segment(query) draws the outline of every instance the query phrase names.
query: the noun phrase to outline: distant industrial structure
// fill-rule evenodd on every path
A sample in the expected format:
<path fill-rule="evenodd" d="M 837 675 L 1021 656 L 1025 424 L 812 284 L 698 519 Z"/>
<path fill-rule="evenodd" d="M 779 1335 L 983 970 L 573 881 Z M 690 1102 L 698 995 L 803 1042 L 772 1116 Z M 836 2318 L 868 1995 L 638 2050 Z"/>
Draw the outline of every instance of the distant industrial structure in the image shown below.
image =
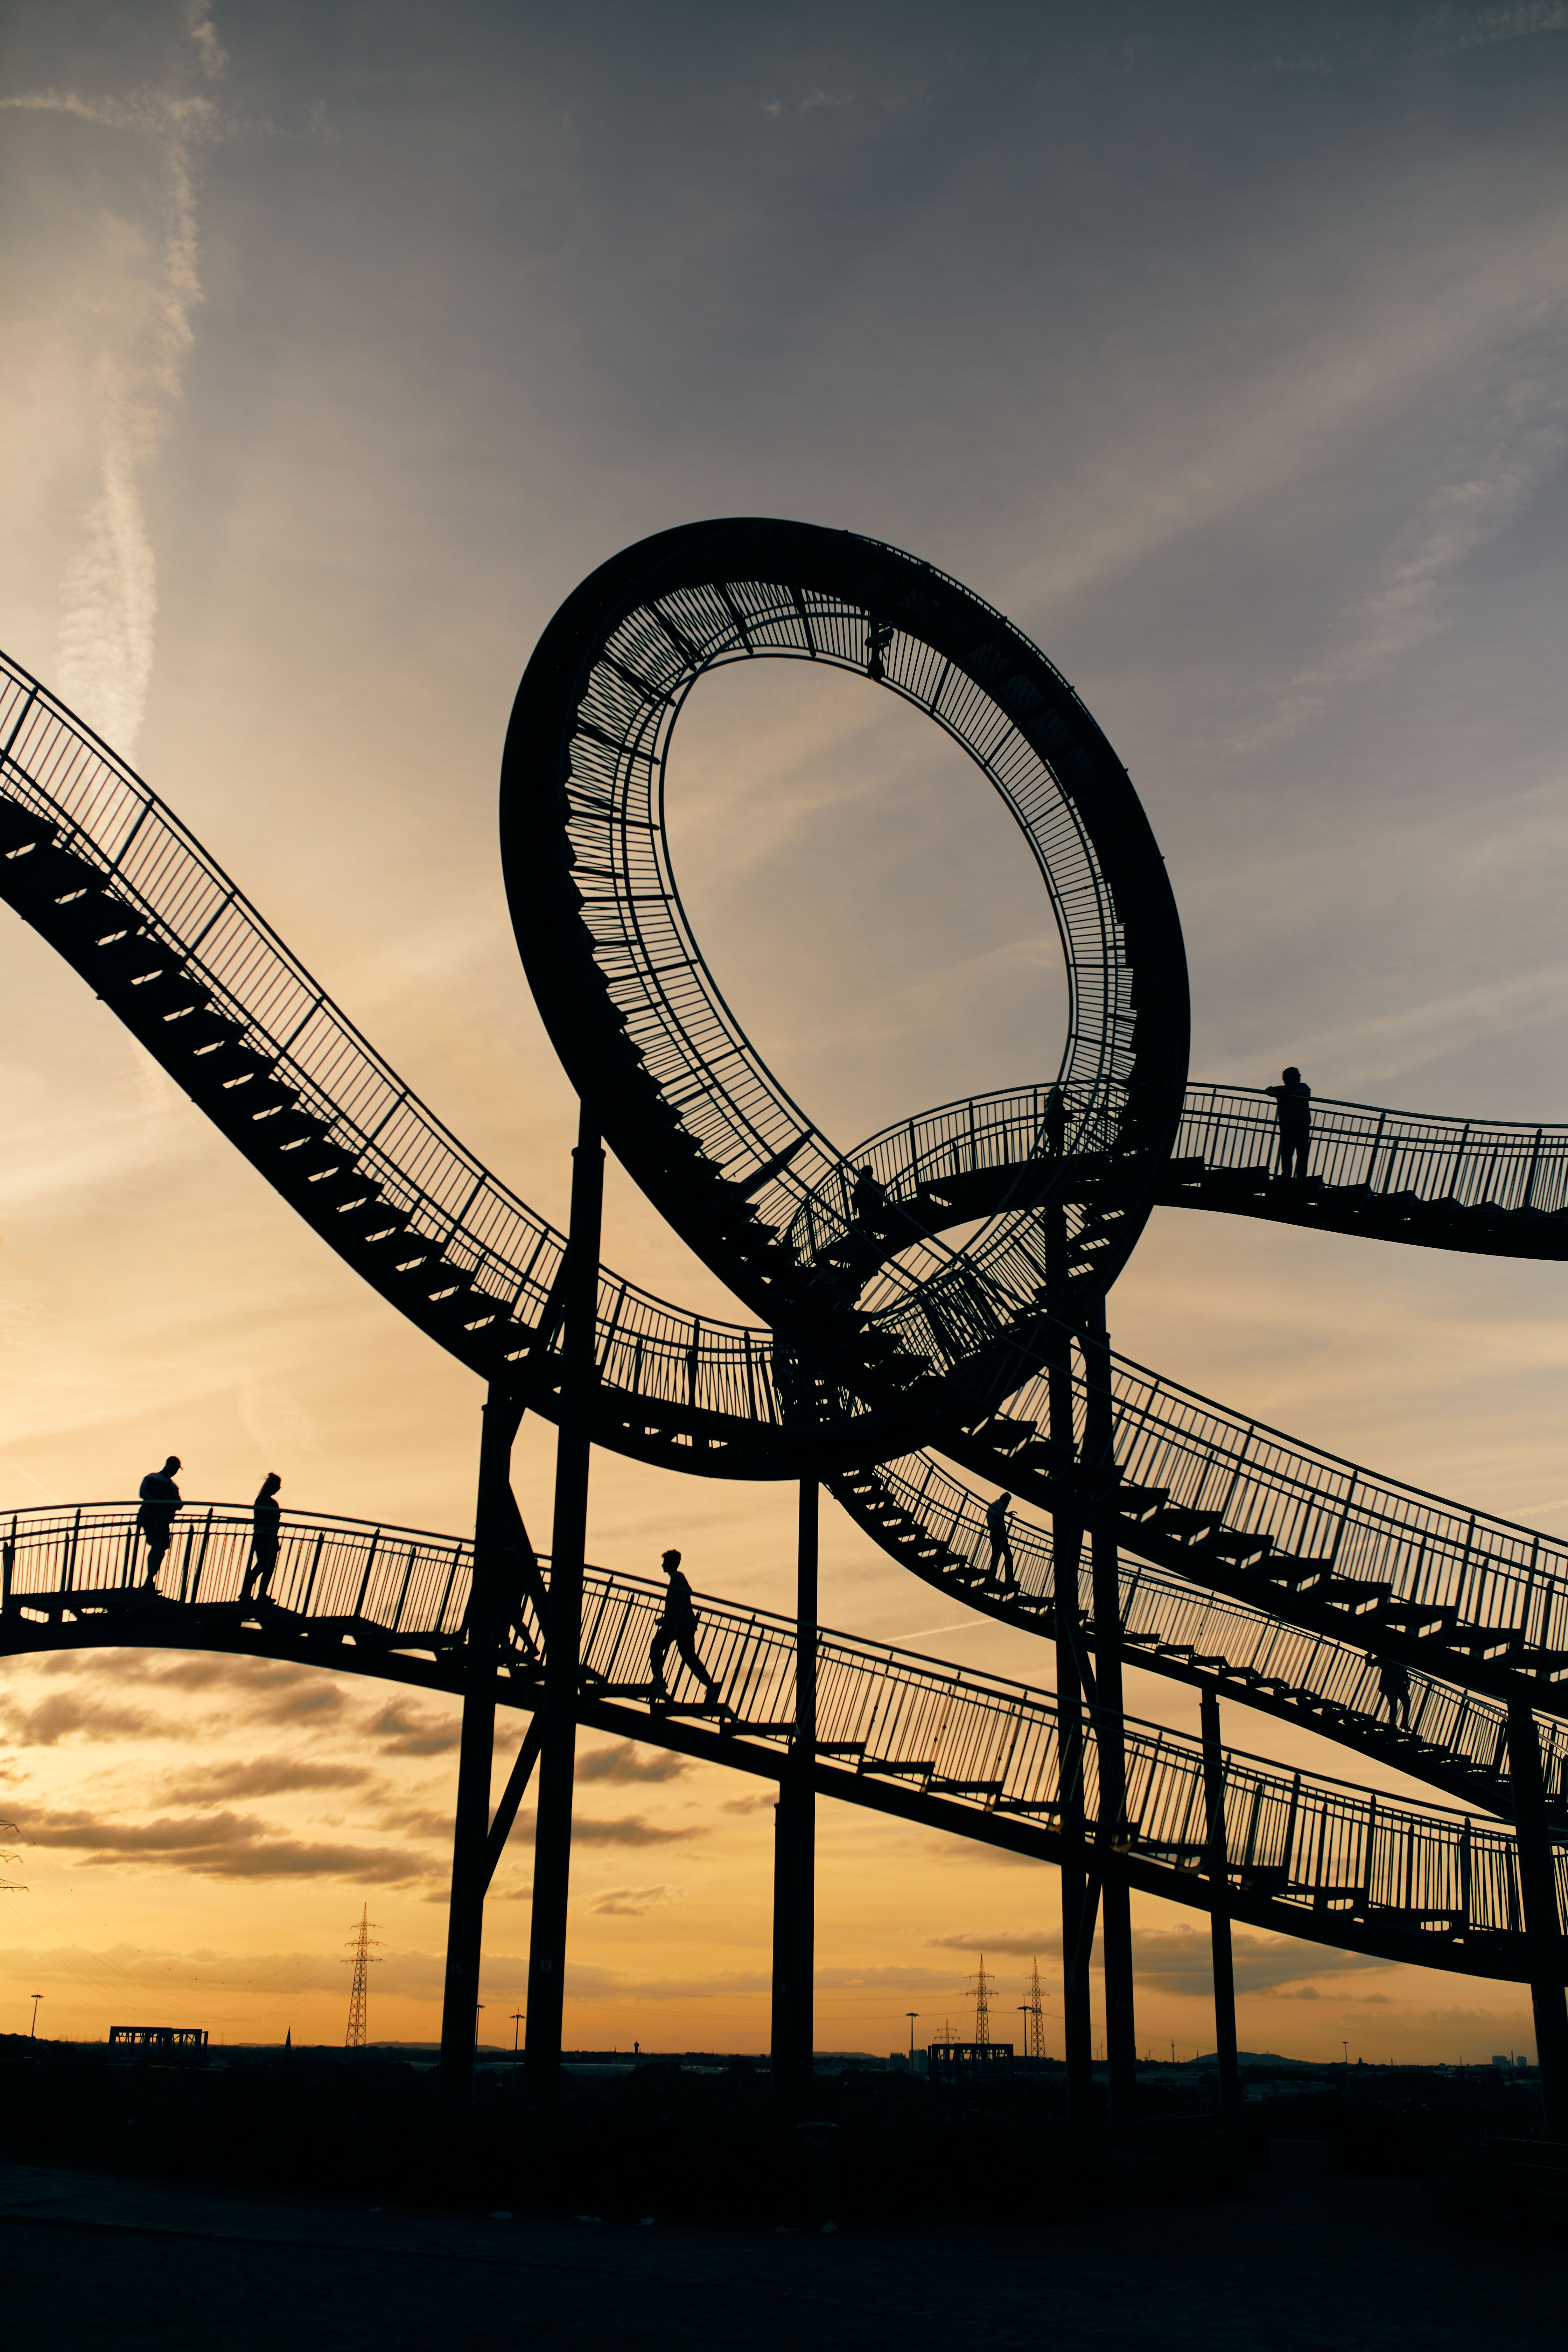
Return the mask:
<path fill-rule="evenodd" d="M 366 1906 L 362 1907 L 362 1919 L 351 1936 L 351 1948 L 346 1964 L 352 1964 L 353 1970 L 344 2047 L 362 2050 L 367 2044 L 368 1966 L 379 1963 L 370 1948 L 378 1940 L 371 1936 Z"/>

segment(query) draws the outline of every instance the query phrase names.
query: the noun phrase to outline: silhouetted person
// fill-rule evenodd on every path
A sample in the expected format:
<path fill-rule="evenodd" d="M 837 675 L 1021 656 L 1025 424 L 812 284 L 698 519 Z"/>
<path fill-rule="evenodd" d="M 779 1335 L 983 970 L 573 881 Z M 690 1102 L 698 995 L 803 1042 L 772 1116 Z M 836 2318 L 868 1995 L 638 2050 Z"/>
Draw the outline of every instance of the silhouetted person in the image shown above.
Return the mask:
<path fill-rule="evenodd" d="M 277 1473 L 268 1473 L 253 1505 L 253 1530 L 251 1557 L 245 1574 L 241 1601 L 250 1600 L 253 1583 L 257 1601 L 270 1600 L 269 1589 L 280 1541 L 280 1509 L 275 1498 L 282 1484 Z"/>
<path fill-rule="evenodd" d="M 1410 1730 L 1410 1678 L 1408 1671 L 1401 1662 L 1389 1659 L 1380 1659 L 1369 1652 L 1368 1663 L 1375 1666 L 1378 1673 L 1381 1701 L 1388 1705 L 1390 1727 Z"/>
<path fill-rule="evenodd" d="M 170 1455 L 161 1470 L 145 1475 L 139 1488 L 141 1503 L 136 1525 L 146 1539 L 148 1557 L 146 1584 L 153 1586 L 172 1539 L 173 1522 L 183 1499 L 173 1476 L 182 1466 L 179 1457 Z"/>
<path fill-rule="evenodd" d="M 868 1164 L 858 1168 L 852 1193 L 853 1213 L 858 1222 L 874 1229 L 878 1227 L 886 1213 L 889 1199 L 886 1191 Z"/>
<path fill-rule="evenodd" d="M 668 1580 L 663 1609 L 650 1647 L 650 1664 L 657 1697 L 668 1696 L 664 1681 L 664 1667 L 668 1650 L 673 1645 L 693 1674 L 704 1685 L 709 1704 L 714 1701 L 720 1686 L 702 1664 L 696 1648 L 697 1620 L 690 1586 L 680 1571 L 681 1553 L 671 1549 L 662 1555 L 662 1566 Z"/>
<path fill-rule="evenodd" d="M 1285 1178 L 1305 1178 L 1310 1140 L 1310 1089 L 1302 1080 L 1300 1071 L 1292 1065 L 1282 1072 L 1282 1083 L 1264 1089 L 1275 1099 L 1279 1144 L 1280 1173 Z"/>
<path fill-rule="evenodd" d="M 1005 1586 L 1016 1585 L 1016 1578 L 1010 1532 L 1010 1494 L 1000 1494 L 988 1507 L 985 1513 L 985 1522 L 991 1548 L 989 1573 L 999 1577 Z"/>

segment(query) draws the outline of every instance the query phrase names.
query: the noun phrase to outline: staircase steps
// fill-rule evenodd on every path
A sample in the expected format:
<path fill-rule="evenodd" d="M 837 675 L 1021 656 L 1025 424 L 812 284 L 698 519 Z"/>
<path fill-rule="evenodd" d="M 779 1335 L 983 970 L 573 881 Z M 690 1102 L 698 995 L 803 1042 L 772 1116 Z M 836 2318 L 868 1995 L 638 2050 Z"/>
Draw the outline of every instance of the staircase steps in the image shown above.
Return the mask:
<path fill-rule="evenodd" d="M 1297 1591 L 1312 1590 L 1333 1573 L 1332 1563 L 1325 1559 L 1304 1558 L 1279 1553 L 1269 1553 L 1252 1572 L 1259 1581 L 1277 1583 Z"/>
<path fill-rule="evenodd" d="M 1121 1484 L 1108 1499 L 1112 1504 L 1120 1516 L 1142 1523 L 1168 1501 L 1169 1489 Z"/>
<path fill-rule="evenodd" d="M 1222 1527 L 1222 1516 L 1218 1511 L 1194 1509 L 1166 1504 L 1158 1507 L 1145 1523 L 1153 1531 L 1190 1545 L 1211 1538 Z"/>
<path fill-rule="evenodd" d="M 1221 1528 L 1205 1541 L 1203 1549 L 1213 1556 L 1238 1566 L 1254 1564 L 1273 1551 L 1273 1538 L 1263 1534 L 1239 1534 Z"/>
<path fill-rule="evenodd" d="M 1375 1616 L 1391 1588 L 1385 1583 L 1342 1576 L 1336 1573 L 1326 1578 L 1315 1590 L 1315 1597 L 1352 1615 Z"/>
<path fill-rule="evenodd" d="M 1458 1622 L 1458 1611 L 1451 1606 L 1431 1604 L 1426 1605 L 1393 1601 L 1389 1597 L 1391 1587 L 1371 1588 L 1382 1593 L 1375 1612 L 1380 1625 L 1417 1641 L 1445 1639 Z"/>

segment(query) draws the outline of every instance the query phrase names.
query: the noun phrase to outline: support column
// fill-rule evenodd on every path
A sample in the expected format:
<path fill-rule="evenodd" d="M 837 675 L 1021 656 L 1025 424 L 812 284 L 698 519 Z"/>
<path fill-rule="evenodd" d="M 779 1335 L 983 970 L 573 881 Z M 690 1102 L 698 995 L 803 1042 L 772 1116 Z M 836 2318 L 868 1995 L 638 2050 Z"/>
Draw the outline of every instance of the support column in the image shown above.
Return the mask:
<path fill-rule="evenodd" d="M 1241 2105 L 1238 2067 L 1230 1914 L 1215 1905 L 1211 1909 L 1211 1949 L 1221 2116 L 1227 2122 L 1235 2122 Z M 1205 1690 L 1199 1698 L 1208 1824 L 1206 1866 L 1212 1885 L 1228 1890 L 1226 1835 L 1224 1808 L 1224 1764 L 1217 1695 Z"/>
<path fill-rule="evenodd" d="M 1545 1797 L 1538 1734 L 1532 1708 L 1527 1701 L 1510 1698 L 1509 1705 L 1509 1748 L 1538 2063 L 1542 2074 L 1547 2135 L 1555 2139 L 1568 2139 L 1568 2012 L 1564 1997 L 1565 1946 L 1558 1897 L 1556 1861 Z"/>
<path fill-rule="evenodd" d="M 815 1769 L 816 1729 L 819 1488 L 815 1481 L 804 1480 L 799 1488 L 795 1732 L 790 1758 L 780 1780 L 775 1828 L 772 2029 L 773 2084 L 776 2094 L 787 2095 L 810 2084 L 814 2047 L 815 1889 Z"/>
<path fill-rule="evenodd" d="M 1128 1843 L 1119 1547 L 1114 1533 L 1096 1529 L 1090 1537 L 1095 1647 L 1095 1729 L 1098 1750 L 1100 1810 L 1099 1840 L 1104 1851 L 1101 1921 L 1110 2116 L 1113 2134 L 1129 2128 L 1136 2102 L 1136 2031 L 1129 1885 L 1123 1875 L 1110 1867 L 1111 1854 L 1125 1853 Z M 1091 1478 L 1114 1471 L 1114 1439 L 1110 1355 L 1102 1296 L 1094 1301 L 1085 1319 L 1084 1352 L 1086 1375 L 1085 1466 Z"/>
<path fill-rule="evenodd" d="M 1088 1913 L 1084 1798 L 1084 1766 L 1078 1614 L 1082 1543 L 1082 1524 L 1059 1513 L 1052 1515 L 1058 1728 L 1060 1861 L 1065 2048 L 1069 2124 L 1087 2130 L 1092 2115 L 1092 2037 L 1087 1970 L 1093 1927 Z M 1047 1361 L 1049 1441 L 1058 1467 L 1076 1459 L 1070 1338 L 1065 1322 L 1058 1321 L 1048 1334 Z M 1067 1239 L 1065 1212 L 1059 1199 L 1052 1199 L 1041 1212 L 1047 1270 L 1046 1304 L 1053 1318 L 1066 1313 Z M 1047 1111 L 1047 1150 L 1054 1158 L 1063 1150 L 1064 1115 L 1060 1092 L 1054 1089 Z"/>
<path fill-rule="evenodd" d="M 563 1372 L 554 1496 L 531 1937 L 526 2051 L 528 2096 L 535 2106 L 550 2105 L 558 2090 L 563 2029 L 563 1975 L 567 1932 L 582 1604 L 594 1401 L 596 1383 L 596 1320 L 604 1157 L 597 1129 L 584 1107 L 574 1157 L 570 1230 L 563 1277 Z"/>
<path fill-rule="evenodd" d="M 1066 1611 L 1076 1605 L 1081 1538 L 1079 1527 L 1058 1517 L 1053 1526 L 1057 1601 L 1056 1669 L 1059 1716 L 1061 1890 L 1064 2035 L 1069 2124 L 1087 2130 L 1092 2116 L 1092 2035 L 1089 1979 L 1093 1926 L 1088 1916 L 1089 1891 L 1087 1884 L 1081 1688 L 1077 1646 L 1062 1622 Z"/>
<path fill-rule="evenodd" d="M 471 1585 L 467 1626 L 464 1694 L 455 1815 L 441 2045 L 441 2087 L 446 2101 L 460 2106 L 471 2097 L 484 1901 L 490 1874 L 487 1852 L 496 1702 L 496 1673 L 500 1642 L 515 1602 L 521 1566 L 512 1530 L 520 1526 L 510 1487 L 510 1454 L 523 1410 L 517 1394 L 492 1383 L 484 1407 Z"/>

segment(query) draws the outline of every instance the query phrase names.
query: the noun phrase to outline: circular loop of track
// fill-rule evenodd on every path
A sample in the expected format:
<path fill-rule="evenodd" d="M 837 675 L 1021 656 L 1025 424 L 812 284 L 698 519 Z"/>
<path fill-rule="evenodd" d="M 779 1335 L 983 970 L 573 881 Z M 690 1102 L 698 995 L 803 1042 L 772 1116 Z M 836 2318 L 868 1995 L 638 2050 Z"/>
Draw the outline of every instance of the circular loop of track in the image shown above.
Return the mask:
<path fill-rule="evenodd" d="M 791 1370 L 782 1383 L 796 1416 L 820 1423 L 869 1404 L 936 1438 L 976 1428 L 1038 1370 L 1048 1313 L 1073 1320 L 1085 1294 L 1104 1295 L 1142 1233 L 1180 1111 L 1186 1073 L 1189 1004 L 1180 923 L 1158 847 L 1126 772 L 1081 702 L 1044 656 L 1001 615 L 932 566 L 854 533 L 743 519 L 689 526 L 637 543 L 585 580 L 547 627 L 520 687 L 503 760 L 501 835 L 508 893 L 524 967 L 554 1045 L 606 1139 L 654 1203 L 717 1275 L 771 1325 Z M 976 1208 L 923 1174 L 872 1187 L 798 1108 L 745 1037 L 712 980 L 681 908 L 664 829 L 664 790 L 670 739 L 686 698 L 705 671 L 739 659 L 798 658 L 863 672 L 924 710 L 973 759 L 1008 807 L 1045 881 L 1068 964 L 1069 1033 L 1032 1150 L 983 1208 L 983 1228 L 959 1251 L 940 1237 Z"/>

